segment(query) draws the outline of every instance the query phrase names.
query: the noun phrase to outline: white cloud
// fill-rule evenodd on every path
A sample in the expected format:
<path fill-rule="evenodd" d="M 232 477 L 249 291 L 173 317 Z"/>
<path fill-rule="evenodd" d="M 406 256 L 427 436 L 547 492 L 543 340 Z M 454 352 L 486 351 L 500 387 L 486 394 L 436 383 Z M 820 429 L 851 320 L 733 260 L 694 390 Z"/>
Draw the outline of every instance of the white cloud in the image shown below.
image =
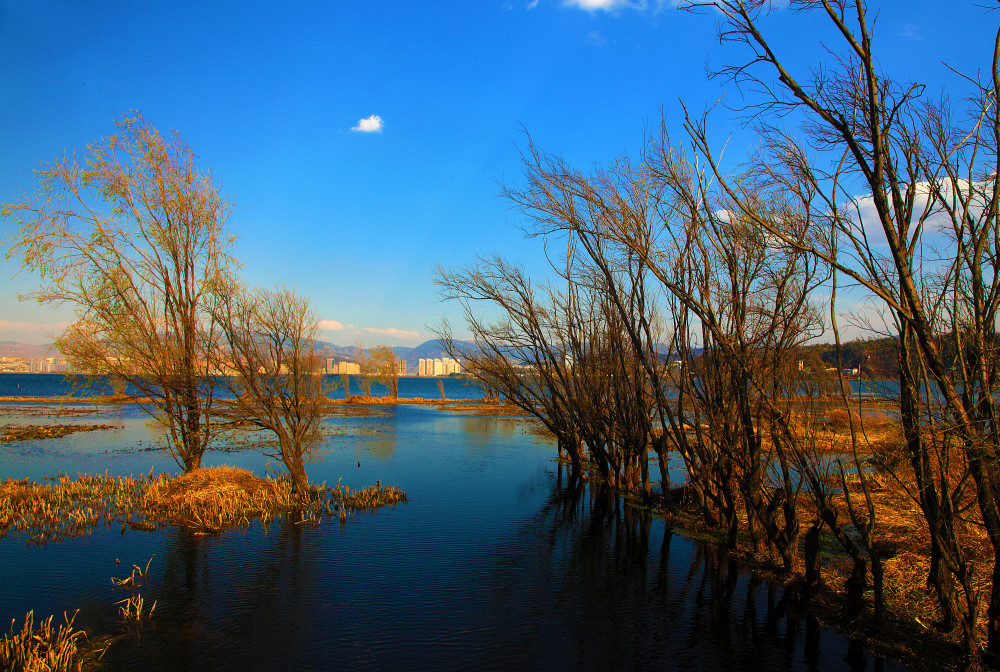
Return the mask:
<path fill-rule="evenodd" d="M 600 47 L 605 45 L 608 39 L 604 37 L 600 31 L 595 30 L 587 34 L 585 41 L 589 44 Z"/>
<path fill-rule="evenodd" d="M 649 0 L 563 0 L 563 5 L 578 8 L 591 12 L 600 11 L 612 12 L 621 8 L 634 9 L 640 11 L 644 11 L 648 9 L 651 4 Z M 653 0 L 652 4 L 655 10 L 661 9 L 664 0 Z"/>
<path fill-rule="evenodd" d="M 37 323 L 24 321 L 18 322 L 12 322 L 4 319 L 0 319 L 0 333 L 7 332 L 55 333 L 62 331 L 69 326 L 69 322 L 62 322 L 53 324 L 43 323 Z"/>
<path fill-rule="evenodd" d="M 403 330 L 392 328 L 376 328 L 366 327 L 361 330 L 368 334 L 372 334 L 401 339 L 416 339 L 420 337 L 420 332 Z"/>
<path fill-rule="evenodd" d="M 71 321 L 53 322 L 12 321 L 0 318 L 0 340 L 30 344 L 41 344 L 50 342 L 70 326 Z"/>
<path fill-rule="evenodd" d="M 417 341 L 423 336 L 420 332 L 394 328 L 359 327 L 350 323 L 345 324 L 337 320 L 325 319 L 318 322 L 320 330 L 326 332 L 336 332 L 336 338 L 340 341 L 350 342 L 360 338 L 366 342 L 370 341 L 369 337 L 402 341 Z"/>
<path fill-rule="evenodd" d="M 593 11 L 600 10 L 609 11 L 621 3 L 621 0 L 564 0 L 564 4 L 571 6 L 575 6 L 588 11 Z"/>
<path fill-rule="evenodd" d="M 527 5 L 526 9 L 530 11 L 537 7 L 539 0 L 531 0 Z"/>
<path fill-rule="evenodd" d="M 374 114 L 368 117 L 360 119 L 357 125 L 350 129 L 353 131 L 369 133 L 374 132 L 381 132 L 383 127 L 383 119 L 378 115 Z"/>

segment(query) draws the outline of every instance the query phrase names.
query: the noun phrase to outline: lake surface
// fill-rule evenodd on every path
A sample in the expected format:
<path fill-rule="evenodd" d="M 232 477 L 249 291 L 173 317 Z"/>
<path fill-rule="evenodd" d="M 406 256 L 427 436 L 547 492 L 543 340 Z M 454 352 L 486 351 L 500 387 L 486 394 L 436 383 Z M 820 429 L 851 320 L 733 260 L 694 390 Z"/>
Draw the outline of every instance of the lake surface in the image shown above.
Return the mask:
<path fill-rule="evenodd" d="M 106 377 L 93 378 L 81 375 L 43 374 L 10 374 L 0 373 L 0 397 L 59 397 L 72 395 L 85 396 L 110 394 L 112 389 Z M 441 384 L 446 399 L 478 399 L 484 396 L 481 388 L 472 379 L 451 377 L 434 378 L 400 377 L 399 382 L 399 397 L 407 398 L 441 399 Z M 344 399 L 348 388 L 343 385 L 341 376 L 328 375 L 323 378 L 332 389 L 328 396 L 332 399 Z M 359 395 L 363 392 L 356 376 L 350 376 L 349 390 L 352 395 Z M 378 382 L 372 385 L 372 397 L 387 397 L 387 389 Z"/>
<path fill-rule="evenodd" d="M 157 601 L 154 621 L 110 648 L 105 658 L 111 670 L 859 670 L 903 670 L 787 608 L 781 588 L 742 571 L 723 552 L 673 533 L 665 524 L 589 487 L 571 487 L 554 459 L 555 447 L 519 420 L 462 416 L 419 406 L 383 406 L 364 417 L 330 417 L 323 461 L 308 466 L 311 481 L 366 486 L 377 480 L 407 491 L 409 502 L 362 516 L 347 524 L 296 525 L 285 519 L 213 536 L 198 536 L 175 528 L 121 533 L 118 525 L 75 540 L 35 548 L 16 536 L 0 541 L 4 588 L 0 593 L 0 622 L 21 621 L 30 608 L 40 617 L 80 609 L 76 623 L 99 633 L 118 633 L 116 602 L 129 595 L 112 587 L 111 577 L 127 577 L 131 564 L 150 564 L 150 584 L 140 591 L 147 602 Z M 130 474 L 178 470 L 170 456 L 153 449 L 158 434 L 137 409 L 64 405 L 60 421 L 114 423 L 117 429 L 74 434 L 64 438 L 0 445 L 0 478 L 35 478 L 78 471 Z M 212 451 L 206 464 L 232 464 L 263 473 L 266 460 L 258 453 Z M 30 414 L 43 407 L 0 403 L 0 423 L 47 421 Z"/>

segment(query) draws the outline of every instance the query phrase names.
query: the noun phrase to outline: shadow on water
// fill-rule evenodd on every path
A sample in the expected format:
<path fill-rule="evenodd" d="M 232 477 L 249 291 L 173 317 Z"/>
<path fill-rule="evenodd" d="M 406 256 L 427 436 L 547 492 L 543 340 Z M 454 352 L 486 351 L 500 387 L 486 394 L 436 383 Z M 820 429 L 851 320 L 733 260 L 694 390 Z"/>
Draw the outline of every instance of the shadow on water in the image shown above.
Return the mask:
<path fill-rule="evenodd" d="M 555 449 L 522 432 L 516 422 L 453 417 L 416 407 L 399 409 L 391 416 L 338 419 L 342 433 L 331 435 L 327 460 L 316 466 L 316 479 L 396 482 L 412 495 L 407 505 L 365 516 L 345 526 L 329 521 L 319 526 L 300 525 L 288 517 L 211 537 L 172 528 L 121 535 L 113 529 L 39 550 L 10 539 L 0 540 L 0 562 L 9 585 L 0 595 L 0 614 L 20 619 L 29 607 L 48 614 L 83 606 L 79 621 L 105 633 L 117 631 L 111 602 L 124 596 L 111 590 L 108 574 L 153 557 L 149 583 L 140 590 L 147 603 L 157 602 L 154 618 L 133 638 L 118 642 L 106 653 L 107 670 L 211 670 L 330 669 L 367 670 L 900 670 L 796 611 L 780 586 L 751 576 L 722 551 L 674 533 L 667 524 L 593 484 L 575 481 L 550 459 Z M 62 464 L 89 459 L 91 453 L 58 452 Z M 7 459 L 4 469 L 23 473 L 33 462 Z M 112 468 L 131 470 L 133 453 L 115 457 Z M 364 470 L 376 462 L 371 480 Z"/>
<path fill-rule="evenodd" d="M 511 638 L 534 669 L 709 670 L 903 670 L 899 664 L 870 654 L 860 642 L 822 628 L 815 617 L 798 610 L 793 591 L 744 571 L 725 550 L 673 533 L 669 524 L 629 505 L 620 496 L 596 484 L 576 482 L 560 470 L 556 488 L 546 507 L 517 536 L 497 571 L 494 610 L 512 625 Z"/>
<path fill-rule="evenodd" d="M 270 529 L 217 537 L 203 536 L 184 529 L 172 529 L 165 556 L 144 592 L 147 600 L 157 600 L 155 616 L 138 634 L 115 644 L 105 657 L 108 669 L 167 670 L 210 669 L 306 669 L 312 652 L 307 645 L 313 636 L 309 609 L 317 566 L 304 556 L 301 516 L 290 515 L 273 522 Z"/>

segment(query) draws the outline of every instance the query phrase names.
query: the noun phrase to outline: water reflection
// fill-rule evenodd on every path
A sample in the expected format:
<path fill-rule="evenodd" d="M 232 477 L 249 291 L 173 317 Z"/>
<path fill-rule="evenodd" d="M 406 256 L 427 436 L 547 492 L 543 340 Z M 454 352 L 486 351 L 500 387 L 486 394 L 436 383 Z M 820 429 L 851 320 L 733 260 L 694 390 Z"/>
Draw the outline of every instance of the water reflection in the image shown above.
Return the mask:
<path fill-rule="evenodd" d="M 54 613 L 85 606 L 80 618 L 97 628 L 96 613 L 112 614 L 109 578 L 116 558 L 142 565 L 153 555 L 150 584 L 141 590 L 144 600 L 157 600 L 156 617 L 140 634 L 107 651 L 108 669 L 177 670 L 313 669 L 554 670 L 785 670 L 882 669 L 879 660 L 803 615 L 781 586 L 747 575 L 728 554 L 673 533 L 669 526 L 592 483 L 582 483 L 551 459 L 554 450 L 517 430 L 518 421 L 450 416 L 429 409 L 404 407 L 385 415 L 338 417 L 325 461 L 311 466 L 313 480 L 398 483 L 411 495 L 407 505 L 365 516 L 342 528 L 335 521 L 306 527 L 291 517 L 210 538 L 167 527 L 154 533 L 109 531 L 93 538 L 39 549 L 24 548 L 10 539 L 0 541 L 0 564 L 13 579 L 0 597 L 0 616 L 21 618 L 28 607 Z M 115 456 L 111 469 L 131 471 L 136 454 Z M 5 458 L 0 468 L 17 473 L 32 465 Z M 89 455 L 65 450 L 63 459 L 82 463 Z M 102 628 L 118 628 L 109 617 Z"/>
<path fill-rule="evenodd" d="M 485 417 L 465 416 L 460 416 L 461 427 L 464 432 L 471 435 L 487 436 L 488 435 L 513 435 L 518 427 L 518 421 L 514 420 Z"/>
<path fill-rule="evenodd" d="M 547 505 L 520 534 L 497 568 L 493 591 L 496 611 L 516 626 L 511 638 L 527 651 L 525 659 L 549 661 L 558 669 L 784 670 L 903 669 L 865 652 L 864 646 L 821 628 L 814 617 L 804 615 L 793 591 L 745 572 L 727 551 L 673 533 L 668 524 L 628 505 L 621 497 L 599 486 L 576 481 L 563 472 Z"/>
<path fill-rule="evenodd" d="M 290 516 L 273 523 L 267 532 L 261 529 L 220 538 L 199 535 L 186 530 L 174 530 L 152 582 L 141 591 L 147 601 L 158 600 L 154 621 L 144 627 L 138 636 L 120 643 L 107 653 L 110 669 L 178 670 L 189 669 L 301 669 L 315 653 L 307 644 L 314 636 L 309 608 L 318 568 L 303 547 L 303 527 L 300 517 Z"/>

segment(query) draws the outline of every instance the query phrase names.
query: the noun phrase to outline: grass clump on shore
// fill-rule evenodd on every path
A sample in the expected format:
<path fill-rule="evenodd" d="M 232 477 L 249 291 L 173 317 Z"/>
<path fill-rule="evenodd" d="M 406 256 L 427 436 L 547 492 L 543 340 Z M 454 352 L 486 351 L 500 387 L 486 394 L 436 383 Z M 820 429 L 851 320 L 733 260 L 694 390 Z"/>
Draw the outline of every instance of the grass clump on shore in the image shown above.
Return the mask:
<path fill-rule="evenodd" d="M 120 525 L 123 533 L 128 529 L 151 530 L 162 524 L 186 527 L 202 533 L 216 533 L 228 527 L 244 526 L 256 518 L 267 522 L 276 515 L 301 512 L 301 522 L 319 523 L 323 518 L 336 518 L 345 522 L 361 511 L 368 511 L 406 501 L 406 494 L 394 487 L 384 487 L 379 483 L 366 489 L 352 490 L 346 486 L 328 487 L 324 484 L 302 493 L 294 492 L 288 479 L 261 478 L 246 470 L 232 467 L 213 467 L 200 469 L 178 476 L 169 475 L 130 477 L 81 474 L 74 480 L 64 476 L 43 485 L 25 479 L 0 481 L 0 538 L 11 532 L 25 534 L 31 542 L 41 544 L 88 533 L 99 525 Z"/>

